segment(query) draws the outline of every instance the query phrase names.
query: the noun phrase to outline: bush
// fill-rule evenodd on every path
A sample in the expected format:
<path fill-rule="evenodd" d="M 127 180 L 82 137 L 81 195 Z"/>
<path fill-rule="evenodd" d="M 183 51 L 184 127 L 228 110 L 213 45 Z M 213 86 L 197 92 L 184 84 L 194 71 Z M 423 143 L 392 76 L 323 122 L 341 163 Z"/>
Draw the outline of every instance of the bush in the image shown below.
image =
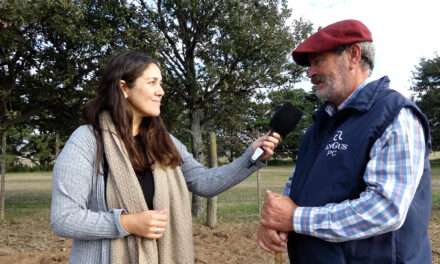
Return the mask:
<path fill-rule="evenodd" d="M 294 165 L 294 161 L 293 163 L 292 159 L 272 159 L 274 160 L 269 160 L 268 162 L 268 166 L 292 166 Z"/>
<path fill-rule="evenodd" d="M 38 165 L 29 166 L 21 164 L 12 164 L 8 166 L 7 167 L 7 172 L 31 172 L 46 171 L 50 171 L 54 168 L 53 167 L 51 164 L 50 166 Z"/>

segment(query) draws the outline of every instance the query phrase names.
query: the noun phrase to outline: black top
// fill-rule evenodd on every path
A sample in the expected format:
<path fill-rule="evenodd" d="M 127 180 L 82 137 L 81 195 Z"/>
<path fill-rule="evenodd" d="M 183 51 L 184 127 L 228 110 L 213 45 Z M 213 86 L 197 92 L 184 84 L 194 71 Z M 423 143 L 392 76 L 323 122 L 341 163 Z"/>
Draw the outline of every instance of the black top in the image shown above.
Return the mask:
<path fill-rule="evenodd" d="M 146 202 L 150 210 L 154 209 L 153 204 L 154 195 L 155 191 L 154 184 L 154 179 L 153 174 L 151 169 L 147 169 L 143 171 L 135 171 L 136 173 L 137 178 L 140 184 Z M 107 186 L 108 172 L 108 165 L 107 160 L 103 154 L 104 158 L 104 179 L 105 187 Z M 138 143 L 139 139 L 137 135 L 135 138 Z"/>
<path fill-rule="evenodd" d="M 147 169 L 147 170 L 139 172 L 136 172 L 136 174 L 143 192 L 146 201 L 149 208 L 150 209 L 154 209 L 153 206 L 153 201 L 155 189 L 154 186 L 154 180 L 153 175 L 151 169 Z"/>

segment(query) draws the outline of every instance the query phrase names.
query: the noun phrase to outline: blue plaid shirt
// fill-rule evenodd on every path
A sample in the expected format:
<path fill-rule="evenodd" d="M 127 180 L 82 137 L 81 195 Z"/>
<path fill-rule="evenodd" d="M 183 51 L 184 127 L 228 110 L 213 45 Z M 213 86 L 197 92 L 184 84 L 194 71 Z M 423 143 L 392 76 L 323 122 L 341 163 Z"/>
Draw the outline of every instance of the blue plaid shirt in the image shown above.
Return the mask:
<path fill-rule="evenodd" d="M 357 199 L 343 201 L 339 203 L 332 203 L 319 207 L 298 207 L 294 212 L 292 221 L 294 232 L 320 238 L 332 242 L 339 242 L 370 237 L 398 229 L 404 222 L 424 169 L 425 138 L 422 126 L 420 122 L 410 109 L 404 108 L 390 125 L 386 129 L 383 134 L 374 144 L 370 152 L 370 160 L 367 165 L 363 178 L 367 186 Z M 362 85 L 337 108 L 342 109 L 350 99 L 354 97 L 364 85 Z M 293 173 L 285 187 L 283 194 L 289 196 Z M 338 110 L 329 108 L 326 111 L 331 114 Z"/>

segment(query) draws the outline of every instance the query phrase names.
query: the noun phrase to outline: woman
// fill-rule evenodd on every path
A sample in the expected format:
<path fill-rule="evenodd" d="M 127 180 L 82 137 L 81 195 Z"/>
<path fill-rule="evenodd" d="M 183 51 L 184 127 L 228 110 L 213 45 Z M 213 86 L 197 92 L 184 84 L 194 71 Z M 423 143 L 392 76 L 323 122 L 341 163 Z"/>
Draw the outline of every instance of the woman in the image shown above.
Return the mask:
<path fill-rule="evenodd" d="M 266 151 L 262 159 L 269 159 L 280 139 L 278 134 L 264 136 L 253 142 L 243 155 L 230 164 L 217 168 L 207 169 L 193 159 L 183 144 L 167 132 L 160 118 L 160 106 L 164 91 L 161 85 L 162 78 L 158 63 L 144 53 L 130 51 L 118 55 L 110 59 L 103 74 L 95 99 L 88 103 L 84 113 L 87 124 L 78 128 L 70 137 L 56 161 L 53 173 L 53 187 L 51 213 L 51 222 L 54 232 L 60 236 L 73 238 L 70 263 L 194 263 L 192 235 L 192 224 L 189 191 L 202 196 L 213 196 L 240 182 L 262 165 L 257 163 L 249 167 L 249 161 L 254 149 L 260 146 Z"/>

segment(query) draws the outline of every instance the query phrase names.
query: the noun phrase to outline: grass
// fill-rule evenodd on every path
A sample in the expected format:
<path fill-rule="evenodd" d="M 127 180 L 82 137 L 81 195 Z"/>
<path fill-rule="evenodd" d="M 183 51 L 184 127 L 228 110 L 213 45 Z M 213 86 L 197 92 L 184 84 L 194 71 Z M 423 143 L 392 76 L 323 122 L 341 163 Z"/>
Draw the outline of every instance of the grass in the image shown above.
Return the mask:
<path fill-rule="evenodd" d="M 432 160 L 431 162 L 432 178 L 433 179 L 439 179 L 440 181 L 440 159 L 438 160 Z"/>
<path fill-rule="evenodd" d="M 261 204 L 264 198 L 264 193 L 266 189 L 278 192 L 281 192 L 286 180 L 292 171 L 292 167 L 268 167 L 260 171 L 260 192 L 258 197 L 257 187 L 257 172 L 250 177 L 235 187 L 219 195 L 218 201 L 218 212 L 219 220 L 227 220 L 239 218 L 258 217 L 259 213 L 258 204 L 259 197 Z M 6 176 L 6 218 L 11 219 L 19 217 L 25 217 L 38 212 L 44 209 L 50 209 L 51 193 L 51 172 L 27 172 L 25 173 L 8 173 Z"/>
<path fill-rule="evenodd" d="M 6 219 L 13 219 L 18 217 L 22 217 L 30 215 L 42 210 L 46 210 L 50 208 L 51 195 L 50 191 L 37 192 L 30 191 L 26 192 L 13 192 L 7 193 L 5 201 L 6 207 Z"/>
<path fill-rule="evenodd" d="M 239 202 L 241 203 L 236 203 L 222 204 L 218 210 L 219 222 L 228 222 L 240 220 L 247 220 L 251 219 L 256 220 L 258 219 L 260 214 L 258 204 L 254 202 Z"/>
<path fill-rule="evenodd" d="M 266 190 L 269 189 L 272 191 L 281 193 L 287 179 L 290 175 L 292 171 L 292 166 L 271 166 L 262 169 L 259 174 L 255 173 L 240 184 L 219 195 L 218 202 L 218 211 L 219 221 L 230 221 L 240 219 L 258 219 L 259 215 L 259 205 L 261 206 L 264 200 L 264 195 Z M 258 177 L 259 181 L 260 189 L 257 191 Z"/>
<path fill-rule="evenodd" d="M 433 192 L 432 197 L 432 206 L 433 210 L 439 210 L 440 212 L 440 192 Z"/>
<path fill-rule="evenodd" d="M 292 167 L 288 166 L 269 166 L 261 170 L 259 175 L 260 183 L 260 192 L 257 191 L 257 172 L 250 177 L 238 185 L 219 195 L 218 200 L 218 216 L 220 221 L 230 221 L 236 219 L 258 218 L 259 212 L 259 207 L 258 203 L 263 204 L 265 190 L 269 189 L 275 192 L 282 192 L 285 183 L 287 179 L 292 172 Z M 51 192 L 51 172 L 34 172 L 32 173 L 7 173 L 6 178 L 6 215 L 7 219 L 12 219 L 18 217 L 25 217 L 50 208 Z M 440 181 L 440 160 L 434 160 L 432 164 L 432 174 L 434 182 Z M 433 198 L 433 210 L 440 210 L 440 192 L 434 187 Z"/>

